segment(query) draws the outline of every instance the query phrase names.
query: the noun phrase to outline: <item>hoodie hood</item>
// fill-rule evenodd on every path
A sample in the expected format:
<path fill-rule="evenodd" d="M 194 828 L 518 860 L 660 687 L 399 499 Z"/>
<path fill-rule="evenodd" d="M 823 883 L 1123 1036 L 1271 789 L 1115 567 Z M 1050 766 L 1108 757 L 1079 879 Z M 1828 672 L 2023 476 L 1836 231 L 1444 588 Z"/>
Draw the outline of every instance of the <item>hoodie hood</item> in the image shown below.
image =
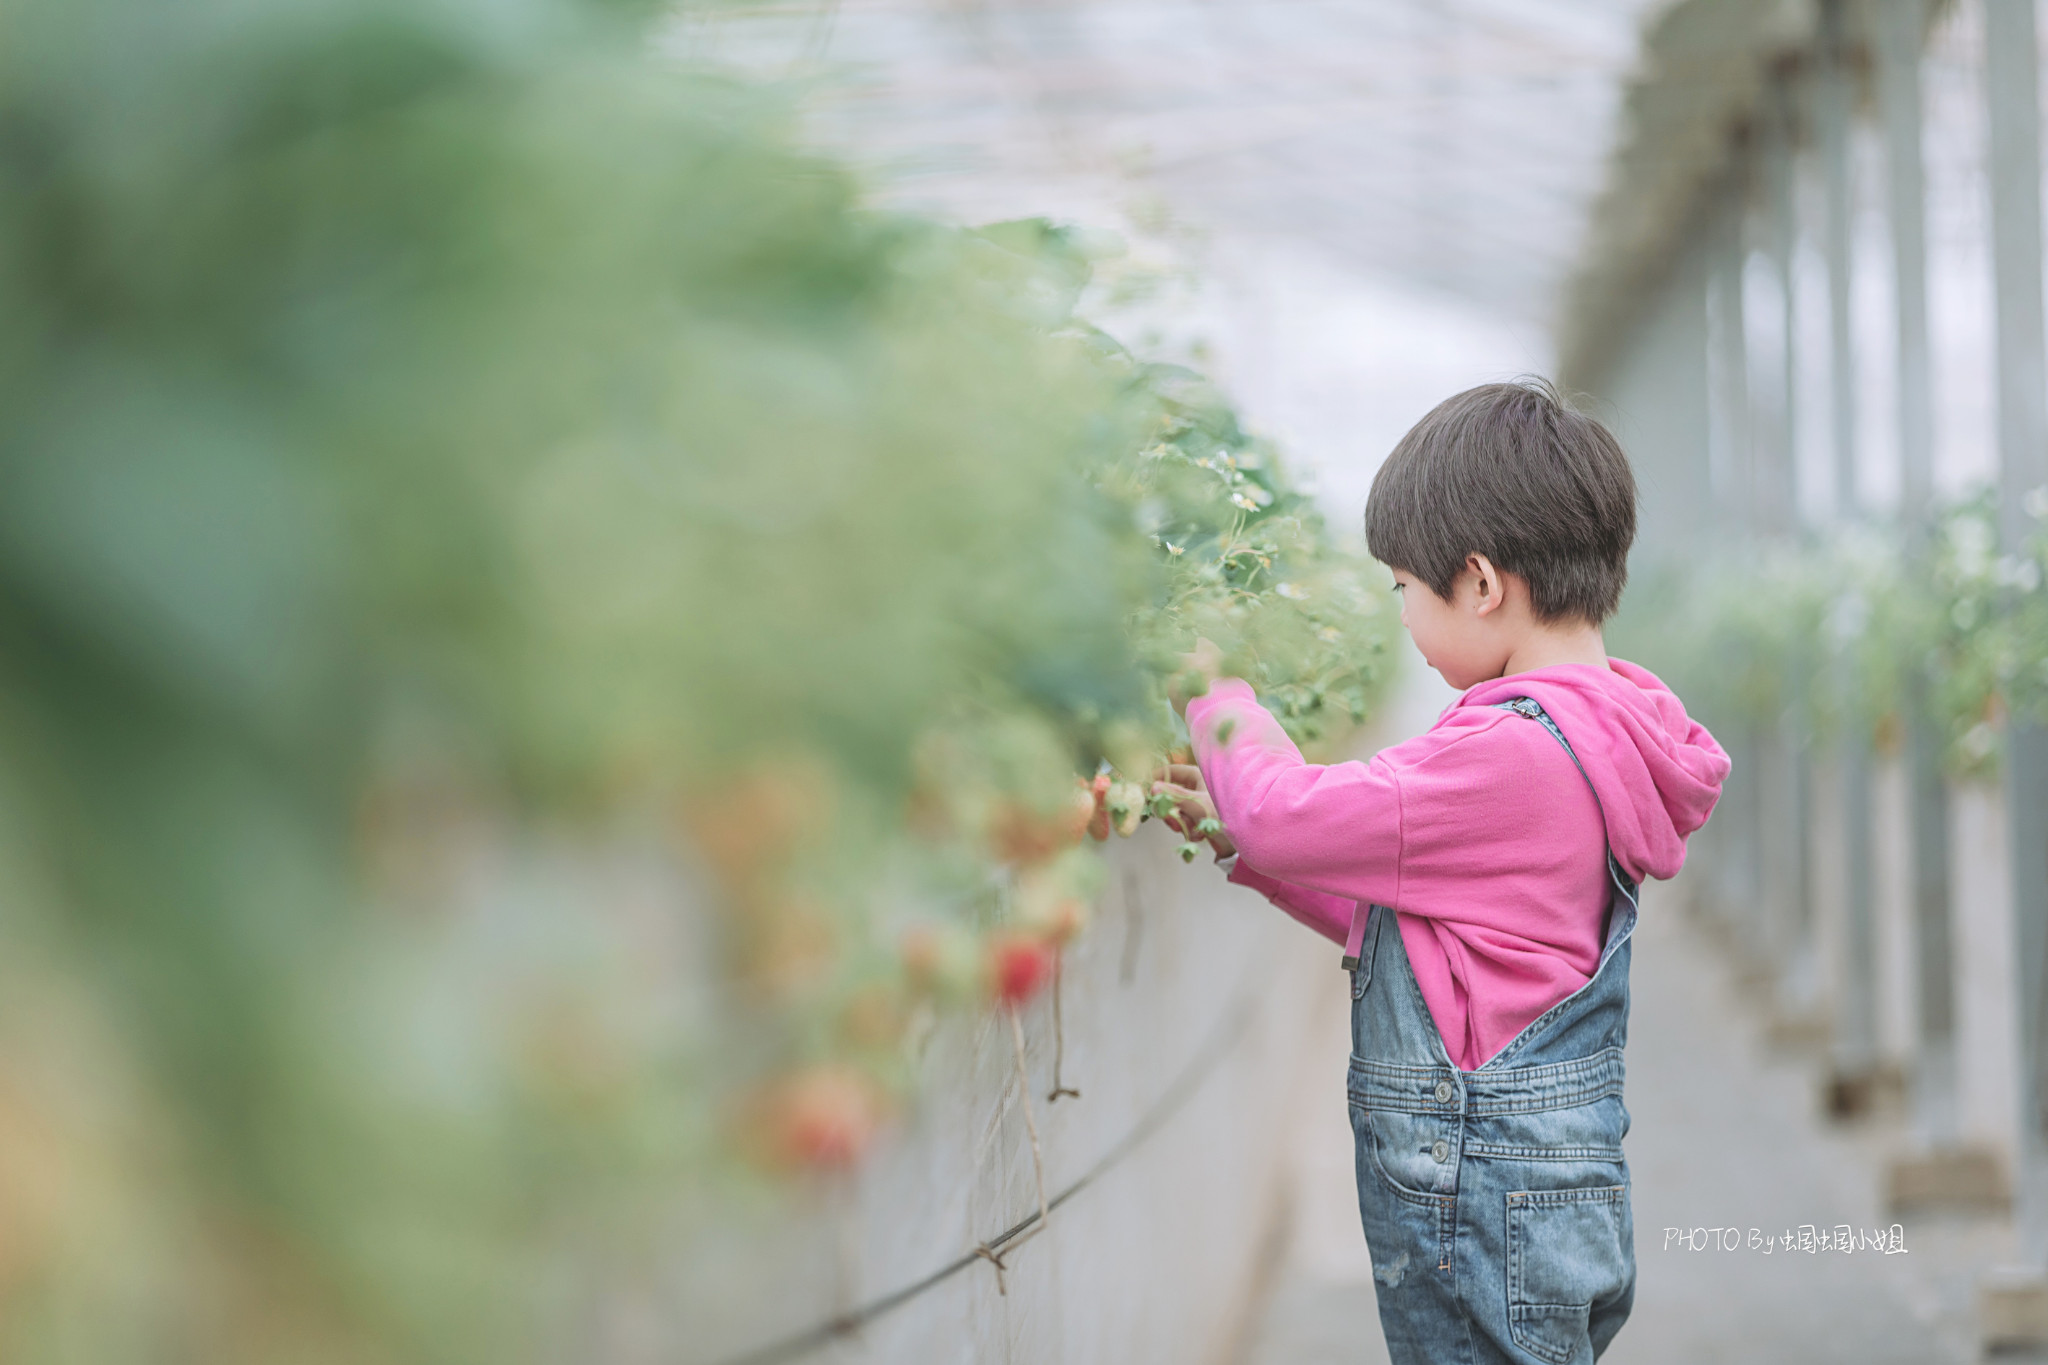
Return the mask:
<path fill-rule="evenodd" d="M 1683 866 L 1686 838 L 1708 820 L 1730 768 L 1730 759 L 1709 732 L 1688 716 L 1678 697 L 1647 669 L 1613 658 L 1607 668 L 1582 664 L 1556 665 L 1477 684 L 1448 709 L 1483 707 L 1527 696 L 1542 706 L 1565 736 L 1586 772 L 1602 807 L 1609 845 L 1626 872 L 1635 880 L 1672 878 Z"/>

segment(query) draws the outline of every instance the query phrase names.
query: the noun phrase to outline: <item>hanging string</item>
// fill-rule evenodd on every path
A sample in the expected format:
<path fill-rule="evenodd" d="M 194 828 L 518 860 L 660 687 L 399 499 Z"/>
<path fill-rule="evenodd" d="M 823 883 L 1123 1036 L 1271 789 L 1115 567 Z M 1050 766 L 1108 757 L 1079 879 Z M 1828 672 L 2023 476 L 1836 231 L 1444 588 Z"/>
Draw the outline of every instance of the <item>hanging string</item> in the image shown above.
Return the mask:
<path fill-rule="evenodd" d="M 1203 1082 L 1242 1037 L 1252 1017 L 1255 1002 L 1247 991 L 1226 1011 L 1205 1043 L 1134 1127 L 1102 1155 L 1081 1177 L 1048 1201 L 1044 1211 L 1033 1211 L 1015 1224 L 915 1282 L 785 1338 L 715 1363 L 719 1365 L 777 1365 L 801 1358 L 855 1332 L 876 1319 L 913 1300 L 985 1259 L 1001 1269 L 1000 1256 L 1019 1242 L 1028 1231 L 1131 1154 L 1169 1120 L 1192 1098 Z"/>
<path fill-rule="evenodd" d="M 1019 1101 L 1025 1118 L 1039 1203 L 1039 1220 L 1018 1242 L 1044 1231 L 1049 1224 L 1049 1208 L 1045 1184 L 1042 1146 L 1034 1114 L 1022 1031 L 1018 1008 L 1014 1004 L 1007 1010 L 1013 1042 Z M 991 1255 L 999 1272 L 998 1282 L 999 1292 L 1005 1293 L 1000 1274 L 1003 1267 L 1000 1260 Z"/>
<path fill-rule="evenodd" d="M 1000 1254 L 993 1250 L 988 1243 L 977 1244 L 968 1263 L 974 1258 L 986 1260 L 993 1268 L 999 1295 L 1006 1296 L 1006 1266 Z"/>
<path fill-rule="evenodd" d="M 1055 1051 L 1052 1075 L 1052 1088 L 1046 1099 L 1049 1105 L 1064 1096 L 1080 1098 L 1079 1089 L 1063 1086 L 1061 1078 L 1064 1047 L 1062 1008 L 1063 947 L 1055 950 L 1052 983 L 1052 1008 Z"/>

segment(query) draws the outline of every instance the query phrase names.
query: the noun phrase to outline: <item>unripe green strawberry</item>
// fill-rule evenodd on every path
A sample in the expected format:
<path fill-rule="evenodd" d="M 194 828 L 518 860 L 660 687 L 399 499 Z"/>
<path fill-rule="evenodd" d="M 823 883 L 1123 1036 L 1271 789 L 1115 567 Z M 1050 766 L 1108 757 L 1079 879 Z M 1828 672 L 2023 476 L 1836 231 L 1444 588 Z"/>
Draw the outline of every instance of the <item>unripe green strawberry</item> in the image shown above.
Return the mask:
<path fill-rule="evenodd" d="M 1111 786 L 1107 800 L 1107 805 L 1116 831 L 1120 836 L 1128 837 L 1136 832 L 1146 813 L 1146 800 L 1143 788 L 1135 782 L 1118 782 Z"/>

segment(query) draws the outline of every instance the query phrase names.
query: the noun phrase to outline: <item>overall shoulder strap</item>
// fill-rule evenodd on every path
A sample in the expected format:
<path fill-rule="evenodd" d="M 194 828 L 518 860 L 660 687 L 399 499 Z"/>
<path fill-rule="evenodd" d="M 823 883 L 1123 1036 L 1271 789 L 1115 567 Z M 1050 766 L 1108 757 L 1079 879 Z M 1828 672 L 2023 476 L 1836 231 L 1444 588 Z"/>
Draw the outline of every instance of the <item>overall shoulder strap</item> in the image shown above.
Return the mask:
<path fill-rule="evenodd" d="M 1604 806 L 1594 785 L 1568 740 L 1552 719 L 1533 698 L 1519 697 L 1492 704 L 1498 709 L 1505 709 L 1541 724 L 1562 746 L 1580 772 L 1602 813 L 1603 831 L 1606 824 Z M 1638 884 L 1628 876 L 1615 857 L 1609 841 L 1606 848 L 1606 857 L 1612 879 L 1631 904 L 1635 903 Z"/>
<path fill-rule="evenodd" d="M 1578 769 L 1602 814 L 1604 840 L 1605 812 L 1598 791 L 1570 743 L 1556 724 L 1533 698 L 1519 697 L 1492 704 L 1496 709 L 1505 709 L 1539 723 L 1557 740 Z M 1361 904 L 1355 907 L 1346 942 L 1342 965 L 1349 972 L 1360 967 L 1365 932 L 1371 908 Z M 1629 877 L 1612 852 L 1611 842 L 1605 848 L 1607 864 L 1612 881 L 1632 907 L 1637 903 L 1638 883 Z"/>

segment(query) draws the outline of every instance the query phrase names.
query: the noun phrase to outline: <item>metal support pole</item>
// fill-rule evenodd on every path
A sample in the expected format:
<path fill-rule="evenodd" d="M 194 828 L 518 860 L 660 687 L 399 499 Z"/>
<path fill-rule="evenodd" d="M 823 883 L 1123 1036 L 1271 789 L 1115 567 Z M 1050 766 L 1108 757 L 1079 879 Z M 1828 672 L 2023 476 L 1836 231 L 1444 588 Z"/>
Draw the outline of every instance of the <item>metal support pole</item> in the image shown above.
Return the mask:
<path fill-rule="evenodd" d="M 1765 760 L 1758 797 L 1765 903 L 1776 925 L 1771 939 L 1781 947 L 1782 974 L 1777 984 L 1777 1023 L 1797 1037 L 1811 1024 L 1818 991 L 1809 897 L 1807 752 L 1804 720 L 1795 702 L 1803 694 L 1804 662 L 1796 649 L 1790 660 L 1785 694 L 1796 700 L 1775 719 L 1759 747 Z M 1796 433 L 1799 347 L 1795 258 L 1798 230 L 1795 152 L 1797 137 L 1796 67 L 1785 65 L 1772 75 L 1762 132 L 1768 249 L 1781 290 L 1777 322 L 1781 343 L 1776 408 L 1767 438 L 1753 428 L 1759 460 L 1757 526 L 1783 542 L 1797 535 Z"/>
<path fill-rule="evenodd" d="M 2033 527 L 2024 507 L 2025 494 L 2048 480 L 2043 448 L 2048 445 L 2048 389 L 2044 389 L 2044 335 L 2042 285 L 2038 83 L 2035 62 L 2036 25 L 2032 0 L 1985 0 L 1993 249 L 1996 292 L 1998 427 L 2000 470 L 1999 528 L 2004 548 L 2017 551 L 2030 537 Z"/>
<path fill-rule="evenodd" d="M 1748 195 L 1747 176 L 1739 171 L 1723 185 L 1723 203 L 1708 244 L 1709 348 L 1717 511 L 1737 545 L 1750 541 L 1760 500 L 1753 446 L 1744 289 Z M 1774 960 L 1771 917 L 1763 910 L 1759 872 L 1761 859 L 1757 803 L 1758 774 L 1753 757 L 1759 745 L 1755 726 L 1746 723 L 1739 734 L 1729 736 L 1736 759 L 1723 794 L 1725 844 L 1720 857 L 1719 898 L 1746 954 L 1746 971 L 1766 970 Z"/>
<path fill-rule="evenodd" d="M 1880 63 L 1879 92 L 1886 143 L 1888 216 L 1895 271 L 1899 459 L 1901 478 L 1900 524 L 1910 565 L 1925 563 L 1933 521 L 1931 363 L 1927 310 L 1926 218 L 1920 59 L 1927 23 L 1927 0 L 1883 0 L 1875 15 Z M 1941 762 L 1941 737 L 1931 719 L 1926 674 L 1910 670 L 1903 707 L 1903 757 L 1909 802 L 1912 934 L 1917 1008 L 1912 1107 L 1921 1144 L 1945 1149 L 1957 1140 L 1953 933 L 1948 895 L 1948 802 Z"/>
<path fill-rule="evenodd" d="M 1901 522 L 1909 535 L 1924 535 L 1931 524 L 1933 441 L 1931 361 L 1928 310 L 1925 185 L 1920 61 L 1927 21 L 1928 0 L 1883 0 L 1876 17 L 1880 62 L 1879 95 L 1886 142 L 1888 221 L 1894 256 L 1897 333 L 1899 453 L 1901 464 Z"/>
<path fill-rule="evenodd" d="M 1998 436 L 2001 475 L 1999 521 L 2003 549 L 2017 552 L 2030 538 L 2032 527 L 2024 508 L 2024 494 L 2048 480 L 2048 370 L 2044 370 L 2043 278 L 2036 19 L 2033 0 L 1987 0 L 1984 4 L 1996 333 Z M 2033 1266 L 2048 1264 L 2048 1143 L 2044 1143 L 2042 1067 L 2048 1053 L 2043 1036 L 2043 957 L 2048 939 L 2048 734 L 2016 715 L 2008 728 L 2005 770 L 2010 836 L 2015 951 L 2018 970 L 2021 1069 L 2018 1230 L 2021 1255 Z"/>
<path fill-rule="evenodd" d="M 1852 325 L 1852 205 L 1849 139 L 1852 94 L 1845 35 L 1845 0 L 1822 0 L 1819 62 L 1813 89 L 1816 130 L 1824 190 L 1823 246 L 1828 272 L 1830 339 L 1831 512 L 1837 521 L 1853 520 L 1859 502 L 1856 442 L 1855 370 Z"/>
<path fill-rule="evenodd" d="M 1724 523 L 1739 534 L 1748 531 L 1757 501 L 1752 464 L 1743 283 L 1745 259 L 1746 187 L 1740 178 L 1731 178 L 1724 188 L 1725 200 L 1709 244 L 1710 371 L 1715 429 L 1715 489 L 1717 509 Z"/>
<path fill-rule="evenodd" d="M 1782 338 L 1777 404 L 1764 475 L 1759 481 L 1758 526 L 1787 536 L 1797 528 L 1796 430 L 1798 350 L 1795 265 L 1797 234 L 1797 194 L 1795 176 L 1796 116 L 1792 85 L 1796 75 L 1783 69 L 1772 79 L 1765 136 L 1765 165 L 1770 256 L 1781 287 L 1779 324 Z"/>
<path fill-rule="evenodd" d="M 1837 525 L 1857 520 L 1859 508 L 1855 388 L 1856 358 L 1852 326 L 1853 206 L 1849 141 L 1852 97 L 1846 27 L 1846 0 L 1821 0 L 1817 71 L 1812 90 L 1824 195 L 1822 243 L 1827 263 L 1830 349 L 1831 511 Z M 1836 738 L 1845 881 L 1842 968 L 1836 992 L 1834 1054 L 1829 1094 L 1831 1112 L 1844 1117 L 1864 1113 L 1870 1100 L 1870 1080 L 1876 1064 L 1876 966 L 1871 831 L 1870 736 L 1851 719 Z M 1847 658 L 1832 662 L 1845 688 L 1854 686 Z"/>

